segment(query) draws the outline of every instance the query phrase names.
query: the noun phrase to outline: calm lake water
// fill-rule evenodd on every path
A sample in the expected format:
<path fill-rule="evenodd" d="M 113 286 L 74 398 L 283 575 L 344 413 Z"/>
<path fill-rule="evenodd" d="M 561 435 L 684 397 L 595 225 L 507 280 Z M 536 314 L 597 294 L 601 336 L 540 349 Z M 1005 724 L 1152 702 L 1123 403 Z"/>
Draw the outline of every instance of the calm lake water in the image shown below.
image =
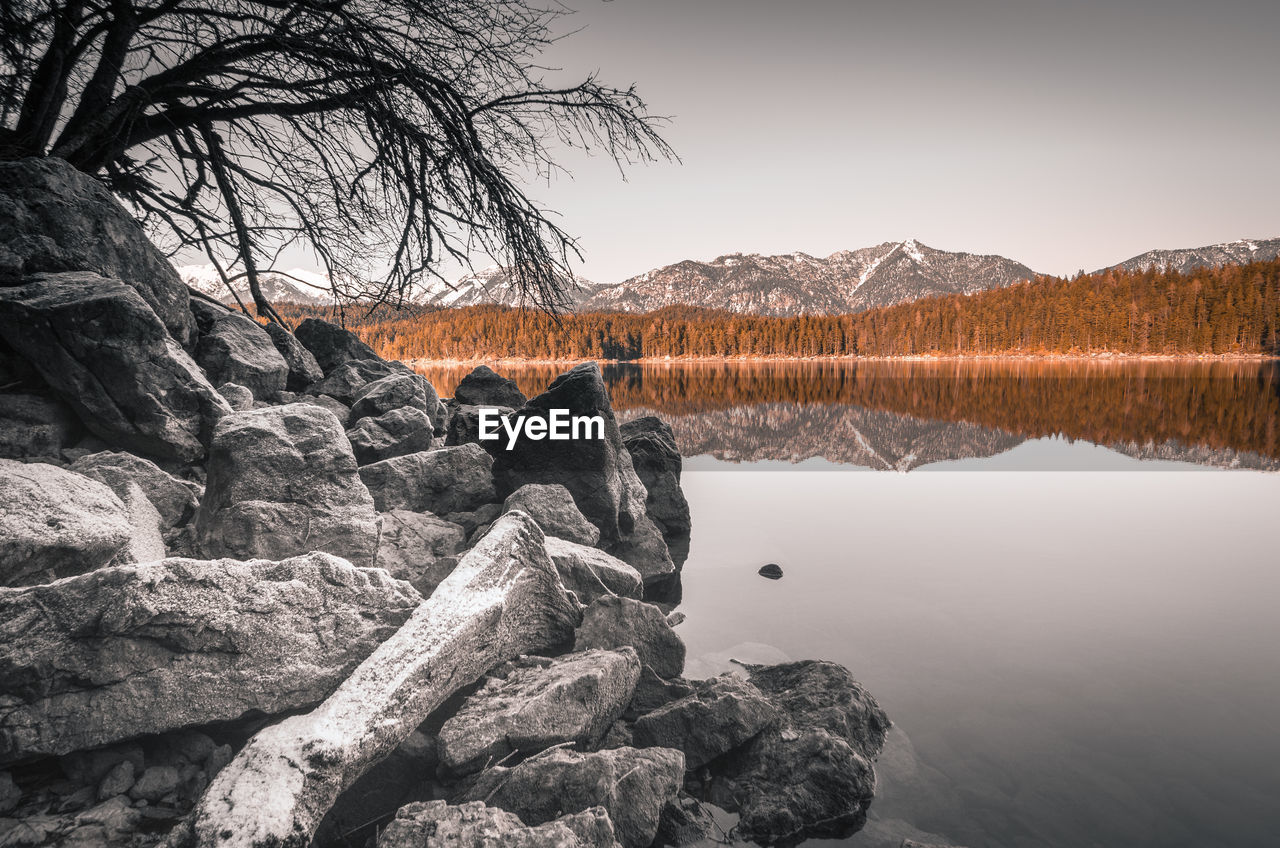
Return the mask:
<path fill-rule="evenodd" d="M 877 767 L 881 784 L 865 830 L 835 845 L 898 846 L 904 837 L 969 846 L 1262 846 L 1280 844 L 1280 558 L 1276 553 L 1280 473 L 1280 374 L 1273 364 L 1090 363 L 805 364 L 612 367 L 606 370 L 619 418 L 655 413 L 672 423 L 686 461 L 684 488 L 692 509 L 693 537 L 684 569 L 681 634 L 689 648 L 688 676 L 708 676 L 730 668 L 729 658 L 759 662 L 821 657 L 845 664 L 876 695 L 896 725 Z M 507 370 L 532 395 L 562 368 Z M 427 373 L 447 395 L 463 371 Z M 755 574 L 766 561 L 780 563 L 786 575 L 775 583 Z"/>

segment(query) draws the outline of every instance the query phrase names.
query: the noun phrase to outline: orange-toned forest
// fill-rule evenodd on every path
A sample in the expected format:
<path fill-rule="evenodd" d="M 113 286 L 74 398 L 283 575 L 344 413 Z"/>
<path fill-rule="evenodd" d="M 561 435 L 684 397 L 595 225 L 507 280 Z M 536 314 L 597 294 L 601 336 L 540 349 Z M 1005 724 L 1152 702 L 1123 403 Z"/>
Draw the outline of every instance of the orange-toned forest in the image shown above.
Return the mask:
<path fill-rule="evenodd" d="M 969 296 L 937 297 L 851 315 L 766 317 L 676 306 L 645 314 L 591 313 L 563 315 L 558 321 L 543 313 L 488 306 L 390 316 L 385 310 L 363 319 L 349 312 L 348 323 L 384 357 L 403 359 L 491 359 L 508 357 L 555 360 L 606 359 L 626 360 L 667 357 L 765 357 L 1088 354 L 1105 352 L 1142 355 L 1273 354 L 1280 352 L 1280 260 L 1202 270 L 1191 273 L 1110 271 L 1064 279 L 1050 277 Z"/>

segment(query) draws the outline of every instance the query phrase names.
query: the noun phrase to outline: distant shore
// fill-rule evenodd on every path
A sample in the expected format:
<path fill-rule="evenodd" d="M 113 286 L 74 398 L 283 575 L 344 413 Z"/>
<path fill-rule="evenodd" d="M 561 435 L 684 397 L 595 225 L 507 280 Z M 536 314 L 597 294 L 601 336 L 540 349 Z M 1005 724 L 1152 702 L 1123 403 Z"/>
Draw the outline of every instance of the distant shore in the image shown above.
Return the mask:
<path fill-rule="evenodd" d="M 1154 354 L 1103 353 L 1091 354 L 1027 354 L 972 354 L 950 355 L 874 356 L 845 355 L 841 356 L 713 356 L 645 357 L 634 359 L 617 359 L 597 358 L 593 360 L 603 364 L 657 365 L 662 364 L 712 364 L 790 362 L 924 362 L 1005 361 L 1066 362 L 1259 362 L 1280 360 L 1280 355 L 1251 353 L 1158 355 Z M 476 357 L 465 359 L 440 359 L 416 358 L 400 360 L 411 367 L 460 367 L 485 365 L 520 366 L 569 365 L 582 362 L 585 358 L 557 359 L 510 357 Z"/>

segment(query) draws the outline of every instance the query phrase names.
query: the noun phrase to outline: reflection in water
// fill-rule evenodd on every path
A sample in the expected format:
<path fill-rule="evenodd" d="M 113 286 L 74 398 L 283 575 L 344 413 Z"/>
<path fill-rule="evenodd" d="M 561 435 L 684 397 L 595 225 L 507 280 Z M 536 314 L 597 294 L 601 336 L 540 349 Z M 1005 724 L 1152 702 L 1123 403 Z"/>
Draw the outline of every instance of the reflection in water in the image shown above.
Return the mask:
<path fill-rule="evenodd" d="M 1225 467 L 1280 469 L 1280 369 L 1272 362 L 1063 362 L 989 360 L 930 362 L 774 362 L 615 364 L 603 368 L 615 408 L 622 419 L 656 413 L 671 423 L 684 456 L 707 454 L 732 462 L 824 460 L 882 469 L 906 470 L 933 462 L 994 455 L 1029 440 L 1053 435 L 1100 444 L 1140 459 L 1162 459 Z M 566 365 L 527 365 L 498 369 L 514 379 L 527 395 L 538 394 Z M 454 366 L 421 369 L 446 397 L 470 368 Z"/>

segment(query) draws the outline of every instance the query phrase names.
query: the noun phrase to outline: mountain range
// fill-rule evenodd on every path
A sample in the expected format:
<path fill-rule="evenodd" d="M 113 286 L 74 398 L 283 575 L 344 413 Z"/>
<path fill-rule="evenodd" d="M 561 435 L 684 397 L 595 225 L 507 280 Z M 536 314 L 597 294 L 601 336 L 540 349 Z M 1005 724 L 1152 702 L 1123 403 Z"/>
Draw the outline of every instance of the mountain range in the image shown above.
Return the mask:
<path fill-rule="evenodd" d="M 688 260 L 657 268 L 614 284 L 599 284 L 578 280 L 578 287 L 565 293 L 569 306 L 576 311 L 605 310 L 643 312 L 673 305 L 708 307 L 753 314 L 786 315 L 856 312 L 937 295 L 968 294 L 1005 286 L 1037 276 L 1028 266 L 1006 257 L 939 250 L 909 239 L 818 257 L 799 252 L 779 255 L 731 253 L 707 262 Z M 1243 240 L 1188 249 L 1152 250 L 1108 267 L 1137 271 L 1155 268 L 1185 272 L 1197 268 L 1275 259 L 1280 255 L 1280 238 L 1264 240 Z M 450 286 L 437 281 L 410 294 L 408 301 L 416 305 L 444 308 L 490 304 L 517 305 L 521 302 L 506 268 L 493 266 L 461 277 Z M 270 300 L 322 305 L 333 302 L 322 275 L 303 270 L 263 274 L 264 293 Z M 188 285 L 225 302 L 232 300 L 211 264 L 178 268 Z M 236 286 L 243 299 L 247 296 L 247 285 L 241 280 Z"/>

